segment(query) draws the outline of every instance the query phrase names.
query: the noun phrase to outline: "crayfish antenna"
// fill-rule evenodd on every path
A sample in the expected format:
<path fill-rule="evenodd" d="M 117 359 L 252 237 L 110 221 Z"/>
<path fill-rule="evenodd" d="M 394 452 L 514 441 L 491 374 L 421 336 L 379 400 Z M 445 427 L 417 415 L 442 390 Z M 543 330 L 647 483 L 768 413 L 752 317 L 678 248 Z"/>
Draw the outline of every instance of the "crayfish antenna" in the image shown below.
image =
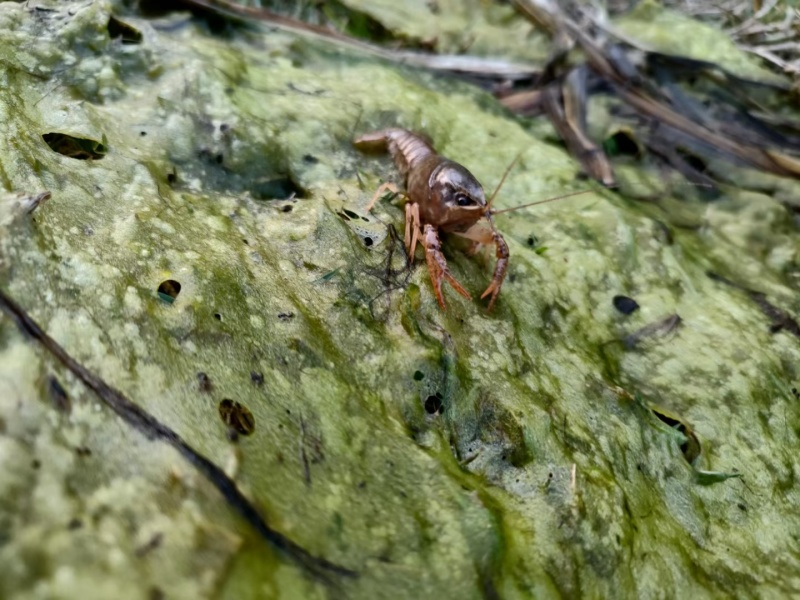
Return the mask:
<path fill-rule="evenodd" d="M 564 199 L 592 192 L 594 190 L 588 189 L 572 192 L 547 199 L 500 210 L 492 210 L 491 214 L 495 215 L 515 211 L 520 209 Z"/>
<path fill-rule="evenodd" d="M 490 211 L 493 203 L 497 195 L 504 183 L 511 170 L 516 164 L 520 159 L 524 151 L 524 150 L 519 153 L 516 156 L 506 169 L 499 183 L 492 194 L 486 206 L 487 211 Z"/>
<path fill-rule="evenodd" d="M 510 172 L 519 161 L 525 150 L 519 152 L 508 166 L 502 176 L 500 181 L 491 196 L 486 206 L 487 213 L 494 215 L 509 212 L 534 205 L 541 204 L 574 196 L 590 192 L 593 190 L 588 189 L 557 196 L 549 199 L 535 202 L 501 210 L 492 210 L 492 205 Z"/>
<path fill-rule="evenodd" d="M 511 212 L 524 208 L 555 201 L 592 192 L 592 189 L 585 189 L 583 190 L 575 191 L 547 199 L 500 210 L 490 210 L 489 212 L 493 215 Z M 689 185 L 695 187 L 710 188 L 714 189 L 714 186 L 709 184 L 703 183 L 687 182 L 682 185 Z M 613 185 L 611 186 L 603 186 L 607 189 L 618 189 L 619 185 Z"/>

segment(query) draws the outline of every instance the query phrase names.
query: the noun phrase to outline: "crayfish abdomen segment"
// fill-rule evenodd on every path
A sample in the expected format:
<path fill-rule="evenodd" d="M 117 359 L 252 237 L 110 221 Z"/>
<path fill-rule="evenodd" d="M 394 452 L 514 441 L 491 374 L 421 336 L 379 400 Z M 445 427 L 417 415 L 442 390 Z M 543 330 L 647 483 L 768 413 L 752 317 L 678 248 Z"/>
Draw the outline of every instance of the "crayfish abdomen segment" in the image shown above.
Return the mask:
<path fill-rule="evenodd" d="M 433 156 L 438 156 L 429 141 L 419 135 L 401 128 L 391 128 L 365 134 L 354 140 L 354 145 L 362 151 L 379 153 L 389 151 L 397 167 L 404 179 L 408 179 L 409 173 L 417 171 L 422 161 Z"/>

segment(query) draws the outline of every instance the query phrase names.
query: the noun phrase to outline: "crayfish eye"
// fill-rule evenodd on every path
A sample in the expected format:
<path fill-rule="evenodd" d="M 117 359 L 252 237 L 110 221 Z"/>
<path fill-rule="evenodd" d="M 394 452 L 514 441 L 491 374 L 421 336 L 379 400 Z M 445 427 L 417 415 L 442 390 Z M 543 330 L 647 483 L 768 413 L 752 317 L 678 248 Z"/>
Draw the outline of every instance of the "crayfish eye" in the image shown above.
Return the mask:
<path fill-rule="evenodd" d="M 455 199 L 458 205 L 463 207 L 468 206 L 472 204 L 472 200 L 466 194 L 462 193 L 456 193 Z"/>

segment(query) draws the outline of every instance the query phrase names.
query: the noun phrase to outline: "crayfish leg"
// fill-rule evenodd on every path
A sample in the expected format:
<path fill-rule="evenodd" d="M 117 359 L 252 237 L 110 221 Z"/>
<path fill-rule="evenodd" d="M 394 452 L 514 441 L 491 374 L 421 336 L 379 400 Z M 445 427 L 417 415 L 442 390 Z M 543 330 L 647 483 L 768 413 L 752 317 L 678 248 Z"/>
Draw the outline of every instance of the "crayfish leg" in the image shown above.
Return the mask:
<path fill-rule="evenodd" d="M 416 246 L 419 240 L 421 223 L 419 212 L 419 205 L 416 203 L 407 203 L 405 209 L 406 214 L 405 231 L 405 244 L 408 255 L 409 263 L 413 262 L 415 254 Z"/>
<path fill-rule="evenodd" d="M 471 299 L 470 295 L 466 290 L 453 276 L 450 272 L 447 266 L 446 260 L 441 250 L 441 244 L 436 230 L 431 224 L 425 224 L 422 241 L 425 248 L 426 254 L 426 260 L 433 285 L 434 293 L 439 304 L 443 310 L 446 308 L 441 288 L 443 279 L 447 280 L 456 292 L 457 292 L 467 299 Z"/>
<path fill-rule="evenodd" d="M 368 204 L 366 208 L 366 212 L 370 212 L 374 206 L 384 193 L 388 191 L 397 194 L 401 193 L 398 187 L 393 183 L 389 182 L 385 182 L 379 186 L 375 193 Z"/>
<path fill-rule="evenodd" d="M 491 311 L 498 296 L 508 268 L 509 256 L 509 250 L 505 241 L 501 235 L 495 231 L 493 237 L 496 249 L 496 257 L 497 261 L 491 283 L 481 296 L 482 299 L 491 294 L 487 312 Z"/>
<path fill-rule="evenodd" d="M 491 295 L 487 310 L 487 312 L 491 311 L 500 292 L 501 287 L 505 278 L 509 262 L 509 248 L 503 237 L 496 229 L 490 217 L 483 220 L 463 231 L 451 231 L 456 235 L 471 240 L 473 244 L 469 251 L 476 251 L 482 244 L 488 249 L 491 243 L 495 246 L 496 263 L 491 283 L 481 296 L 481 299 Z"/>

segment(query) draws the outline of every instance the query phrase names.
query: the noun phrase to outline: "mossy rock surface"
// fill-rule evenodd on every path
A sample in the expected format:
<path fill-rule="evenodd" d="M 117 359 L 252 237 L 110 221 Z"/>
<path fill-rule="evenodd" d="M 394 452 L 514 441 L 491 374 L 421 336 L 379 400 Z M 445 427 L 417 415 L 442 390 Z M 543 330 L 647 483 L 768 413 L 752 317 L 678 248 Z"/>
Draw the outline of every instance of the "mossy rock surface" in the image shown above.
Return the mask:
<path fill-rule="evenodd" d="M 353 135 L 388 125 L 427 132 L 442 153 L 466 165 L 491 191 L 514 156 L 524 153 L 497 199 L 504 208 L 583 187 L 574 161 L 474 88 L 276 31 L 239 30 L 215 36 L 180 14 L 160 21 L 121 16 L 142 38 L 109 35 L 110 3 L 0 3 L 0 283 L 66 350 L 226 470 L 275 528 L 314 554 L 359 572 L 359 577 L 320 581 L 260 538 L 177 452 L 134 431 L 4 317 L 0 322 L 0 598 L 454 598 L 747 596 L 780 597 L 800 593 L 798 465 L 798 337 L 773 325 L 753 296 L 707 276 L 709 270 L 765 294 L 764 300 L 792 314 L 800 313 L 797 224 L 770 195 L 732 191 L 714 204 L 677 197 L 656 208 L 603 190 L 496 218 L 512 252 L 509 275 L 493 313 L 477 298 L 490 280 L 492 265 L 446 242 L 450 268 L 475 298 L 469 302 L 446 288 L 447 312 L 437 307 L 423 260 L 409 270 L 392 227 L 402 232 L 403 208 L 384 201 L 369 215 L 362 210 L 378 184 L 398 177 L 390 161 L 361 155 L 351 146 Z M 686 434 L 654 415 L 651 404 L 689 424 L 703 450 L 693 466 L 685 459 Z M 30 217 L 19 208 L 19 194 L 53 193 Z M 620 293 L 635 298 L 641 309 L 624 316 L 611 302 Z M 632 339 L 642 328 L 676 313 L 681 323 Z M 174 299 L 158 289 L 168 279 L 181 284 Z"/>

